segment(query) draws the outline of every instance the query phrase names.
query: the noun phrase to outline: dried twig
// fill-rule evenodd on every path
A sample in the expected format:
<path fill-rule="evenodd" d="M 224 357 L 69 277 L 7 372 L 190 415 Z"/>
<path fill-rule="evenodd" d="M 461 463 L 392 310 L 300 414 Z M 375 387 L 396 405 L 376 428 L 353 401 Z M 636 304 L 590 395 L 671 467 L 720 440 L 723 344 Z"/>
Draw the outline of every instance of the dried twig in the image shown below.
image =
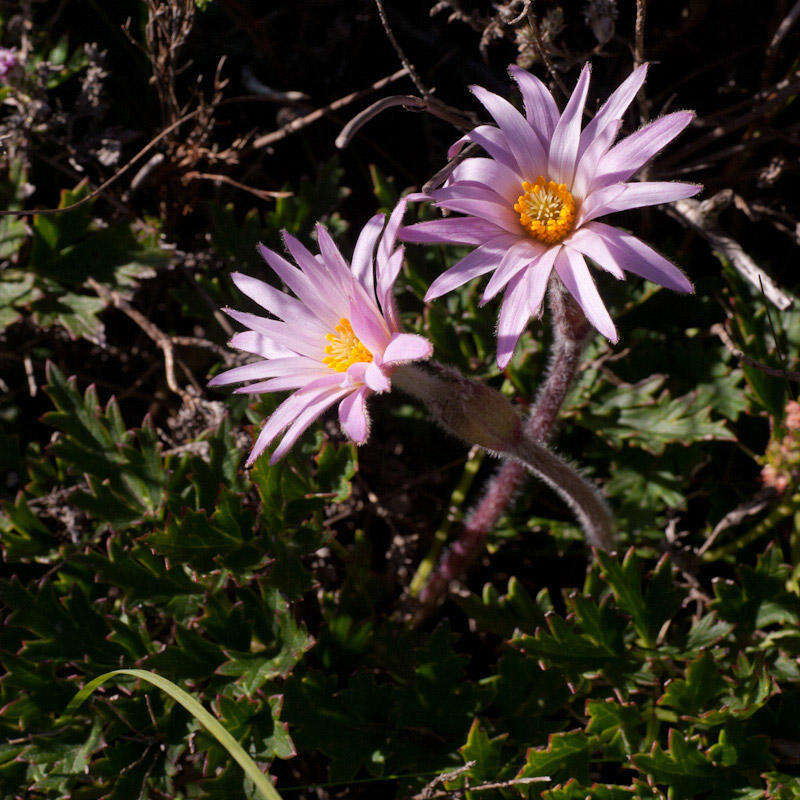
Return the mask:
<path fill-rule="evenodd" d="M 364 96 L 382 88 L 387 85 L 409 74 L 408 69 L 404 67 L 393 74 L 381 79 L 364 89 L 358 90 L 338 99 L 323 107 L 316 110 L 305 116 L 293 120 L 279 129 L 259 137 L 254 141 L 252 147 L 258 149 L 268 146 L 309 125 L 331 112 L 346 106 Z"/>
<path fill-rule="evenodd" d="M 779 496 L 773 487 L 764 487 L 754 496 L 726 514 L 717 524 L 702 546 L 697 550 L 697 555 L 701 556 L 711 548 L 721 533 L 730 528 L 739 524 L 748 517 L 756 515 L 772 503 Z"/>
<path fill-rule="evenodd" d="M 349 144 L 355 134 L 369 121 L 388 108 L 402 106 L 407 109 L 423 110 L 451 124 L 460 130 L 469 130 L 477 124 L 472 117 L 442 102 L 431 96 L 420 98 L 410 95 L 396 95 L 383 98 L 375 102 L 351 119 L 343 128 L 335 141 L 336 147 L 342 149 Z"/>
<path fill-rule="evenodd" d="M 86 283 L 91 288 L 102 298 L 121 310 L 147 334 L 162 350 L 164 357 L 165 371 L 168 387 L 186 401 L 192 401 L 192 396 L 178 385 L 175 375 L 175 359 L 172 340 L 165 333 L 135 308 L 117 292 L 109 289 L 101 284 L 93 278 L 89 278 Z M 191 376 L 189 370 L 182 362 L 178 361 L 183 370 Z"/>
<path fill-rule="evenodd" d="M 771 367 L 756 360 L 744 352 L 734 343 L 725 327 L 721 323 L 717 323 L 711 326 L 710 331 L 718 336 L 729 352 L 741 361 L 759 370 L 770 376 L 800 382 L 800 372 L 781 369 Z"/>
<path fill-rule="evenodd" d="M 249 193 L 257 197 L 262 200 L 274 200 L 293 196 L 292 192 L 287 191 L 263 190 L 243 184 L 224 174 L 216 174 L 202 173 L 194 171 L 186 173 L 183 177 L 183 181 L 188 182 L 194 180 L 204 180 L 213 182 L 218 185 L 224 183 L 238 189 Z"/>
<path fill-rule="evenodd" d="M 782 290 L 775 283 L 742 248 L 736 241 L 721 231 L 716 224 L 716 217 L 733 199 L 733 191 L 724 190 L 704 201 L 699 201 L 688 199 L 678 201 L 667 207 L 666 212 L 698 231 L 711 244 L 712 248 L 720 254 L 749 282 L 760 291 L 780 310 L 785 310 L 793 304 L 792 298 Z"/>
<path fill-rule="evenodd" d="M 527 19 L 534 41 L 539 56 L 545 65 L 552 78 L 559 88 L 565 98 L 569 98 L 570 92 L 562 80 L 545 49 L 537 22 L 532 9 L 528 9 Z"/>
<path fill-rule="evenodd" d="M 472 143 L 455 156 L 441 169 L 434 174 L 422 187 L 422 192 L 427 193 L 441 186 L 460 163 L 473 155 L 479 150 L 479 145 Z"/>
<path fill-rule="evenodd" d="M 634 57 L 636 67 L 640 66 L 644 60 L 644 36 L 645 30 L 646 8 L 647 4 L 646 0 L 636 0 L 635 34 Z"/>
<path fill-rule="evenodd" d="M 380 20 L 385 32 L 401 63 L 408 73 L 410 78 L 421 95 L 426 99 L 431 93 L 422 82 L 416 70 L 404 52 L 396 38 L 389 24 L 384 5 L 382 0 L 375 0 Z"/>

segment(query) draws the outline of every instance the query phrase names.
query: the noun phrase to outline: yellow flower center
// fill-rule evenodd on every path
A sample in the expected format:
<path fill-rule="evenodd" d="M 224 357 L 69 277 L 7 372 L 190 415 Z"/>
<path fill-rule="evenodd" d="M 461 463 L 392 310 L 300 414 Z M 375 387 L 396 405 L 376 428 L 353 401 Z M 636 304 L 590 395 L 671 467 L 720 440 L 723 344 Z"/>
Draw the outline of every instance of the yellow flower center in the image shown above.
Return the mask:
<path fill-rule="evenodd" d="M 331 343 L 324 348 L 327 355 L 322 362 L 337 372 L 345 372 L 352 364 L 360 362 L 372 362 L 373 356 L 356 336 L 348 319 L 342 318 L 337 325 L 334 332 L 327 334 L 326 339 Z"/>
<path fill-rule="evenodd" d="M 564 183 L 559 184 L 539 176 L 534 184 L 527 181 L 522 182 L 523 191 L 514 205 L 514 209 L 519 214 L 521 223 L 534 238 L 546 244 L 554 244 L 563 240 L 572 229 L 576 215 L 576 202 Z"/>

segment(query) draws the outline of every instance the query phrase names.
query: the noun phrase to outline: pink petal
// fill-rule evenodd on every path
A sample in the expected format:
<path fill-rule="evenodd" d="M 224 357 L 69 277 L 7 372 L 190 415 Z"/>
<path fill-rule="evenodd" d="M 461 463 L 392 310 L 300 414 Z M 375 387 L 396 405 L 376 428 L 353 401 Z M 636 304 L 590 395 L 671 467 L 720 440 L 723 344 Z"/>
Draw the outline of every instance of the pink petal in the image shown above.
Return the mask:
<path fill-rule="evenodd" d="M 586 227 L 606 245 L 608 255 L 603 257 L 607 260 L 612 260 L 626 271 L 633 273 L 672 290 L 687 293 L 693 292 L 693 285 L 680 269 L 632 234 L 614 227 L 598 222 L 592 222 Z M 598 263 L 603 263 L 597 258 Z"/>
<path fill-rule="evenodd" d="M 481 298 L 480 304 L 483 305 L 490 301 L 517 273 L 546 252 L 547 246 L 529 239 L 520 239 L 506 251 L 498 267 L 492 275 Z"/>
<path fill-rule="evenodd" d="M 406 242 L 479 245 L 491 238 L 505 232 L 501 228 L 484 220 L 472 217 L 455 217 L 442 219 L 419 223 L 401 228 L 399 232 L 399 237 Z"/>
<path fill-rule="evenodd" d="M 542 173 L 547 161 L 545 152 L 538 137 L 522 115 L 505 99 L 478 86 L 471 86 L 471 90 L 479 101 L 484 105 L 505 136 L 509 147 L 519 167 L 521 175 L 534 178 Z"/>
<path fill-rule="evenodd" d="M 526 326 L 530 317 L 530 306 L 529 308 L 526 274 L 522 272 L 514 276 L 508 284 L 501 307 L 498 324 L 498 335 L 497 364 L 503 370 L 511 360 L 518 339 Z"/>
<path fill-rule="evenodd" d="M 472 142 L 483 148 L 490 157 L 514 171 L 519 173 L 519 165 L 510 150 L 504 133 L 496 127 L 489 125 L 481 125 L 466 134 L 454 143 L 448 150 L 448 159 L 453 159 L 461 150 L 466 142 Z"/>
<path fill-rule="evenodd" d="M 432 355 L 433 345 L 425 338 L 417 334 L 398 333 L 393 336 L 383 353 L 382 364 L 389 365 L 427 359 Z"/>
<path fill-rule="evenodd" d="M 434 195 L 436 205 L 450 210 L 480 218 L 501 228 L 513 234 L 522 235 L 523 231 L 518 214 L 513 211 L 509 203 L 490 189 L 482 188 L 473 183 L 459 183 L 437 191 Z"/>
<path fill-rule="evenodd" d="M 595 175 L 600 160 L 608 150 L 616 138 L 622 123 L 619 119 L 608 123 L 601 133 L 597 134 L 585 151 L 579 158 L 571 191 L 574 197 L 580 202 L 586 197 L 594 182 Z"/>
<path fill-rule="evenodd" d="M 401 199 L 397 204 L 390 215 L 385 229 L 378 246 L 378 254 L 383 256 L 384 260 L 388 260 L 395 246 L 397 235 L 401 225 L 407 207 L 407 203 L 406 199 Z"/>
<path fill-rule="evenodd" d="M 270 338 L 258 333 L 254 331 L 246 331 L 235 334 L 230 340 L 229 345 L 232 348 L 259 355 L 265 358 L 275 358 L 292 357 L 296 354 L 287 347 L 280 345 Z"/>
<path fill-rule="evenodd" d="M 368 364 L 364 373 L 364 381 L 370 389 L 377 393 L 389 391 L 391 387 L 391 382 L 383 372 L 379 366 L 373 361 Z"/>
<path fill-rule="evenodd" d="M 591 72 L 591 66 L 587 63 L 584 67 L 575 88 L 553 133 L 548 156 L 548 173 L 550 178 L 556 181 L 565 183 L 568 188 L 572 187 L 578 151 L 583 112 L 588 91 Z"/>
<path fill-rule="evenodd" d="M 453 172 L 451 177 L 453 181 L 467 181 L 485 184 L 513 205 L 523 191 L 521 178 L 516 172 L 496 161 L 485 158 L 470 158 L 459 164 Z"/>
<path fill-rule="evenodd" d="M 316 368 L 320 369 L 320 363 L 305 358 L 296 356 L 285 358 L 277 358 L 239 366 L 220 373 L 210 380 L 208 385 L 214 387 L 247 381 L 267 378 L 307 368 L 312 365 Z"/>
<path fill-rule="evenodd" d="M 366 224 L 359 235 L 353 253 L 351 265 L 353 275 L 371 294 L 374 290 L 374 281 L 373 256 L 376 243 L 385 223 L 385 214 L 376 214 Z"/>
<path fill-rule="evenodd" d="M 338 411 L 341 428 L 349 438 L 357 444 L 363 444 L 368 439 L 370 426 L 368 414 L 366 408 L 366 400 L 368 389 L 361 388 L 346 396 L 339 405 Z"/>
<path fill-rule="evenodd" d="M 539 259 L 526 269 L 527 293 L 527 301 L 530 314 L 537 317 L 541 316 L 542 305 L 548 285 L 554 262 L 561 248 L 557 246 L 551 248 Z"/>
<path fill-rule="evenodd" d="M 320 360 L 324 351 L 324 339 L 297 326 L 290 326 L 283 322 L 262 317 L 258 315 L 226 308 L 221 309 L 234 319 L 254 331 L 267 337 L 276 343 L 290 349 L 296 353 Z"/>
<path fill-rule="evenodd" d="M 366 302 L 351 299 L 350 304 L 349 320 L 356 336 L 372 354 L 382 354 L 390 338 L 390 333 L 378 311 Z"/>
<path fill-rule="evenodd" d="M 340 379 L 336 373 L 332 373 L 330 369 L 320 363 L 314 367 L 309 367 L 302 371 L 296 371 L 240 387 L 234 390 L 234 394 L 243 394 L 254 395 L 300 388 L 306 386 L 313 381 L 324 379 L 328 380 L 332 386 L 339 383 Z"/>
<path fill-rule="evenodd" d="M 614 197 L 600 203 L 591 203 L 596 195 L 600 195 L 607 190 L 602 189 L 593 193 L 588 197 L 586 202 L 593 205 L 592 213 L 586 213 L 579 224 L 607 214 L 629 209 L 666 203 L 688 198 L 693 196 L 702 190 L 702 185 L 697 184 L 674 182 L 642 182 L 622 184 L 623 190 Z"/>
<path fill-rule="evenodd" d="M 548 151 L 550 140 L 559 120 L 559 110 L 548 88 L 535 76 L 518 66 L 513 65 L 509 67 L 509 72 L 518 84 L 521 92 L 528 122 L 538 135 L 543 146 L 544 152 Z"/>
<path fill-rule="evenodd" d="M 396 319 L 394 306 L 392 302 L 393 286 L 402 267 L 404 256 L 404 249 L 401 245 L 386 261 L 379 254 L 378 261 L 378 281 L 377 296 L 391 327 L 397 327 L 400 321 Z"/>
<path fill-rule="evenodd" d="M 334 325 L 338 318 L 320 293 L 318 285 L 314 285 L 307 275 L 284 259 L 277 253 L 259 244 L 258 249 L 260 254 L 281 279 L 309 310 L 328 326 Z"/>
<path fill-rule="evenodd" d="M 618 336 L 612 320 L 599 294 L 582 255 L 575 250 L 565 247 L 560 252 L 555 263 L 555 269 L 566 287 L 581 307 L 587 318 L 597 330 L 613 342 L 618 341 Z"/>
<path fill-rule="evenodd" d="M 591 230 L 591 225 L 578 230 L 563 242 L 564 246 L 574 249 L 588 257 L 619 280 L 625 280 L 625 274 L 613 256 L 604 240 Z"/>
<path fill-rule="evenodd" d="M 620 183 L 605 187 L 605 188 L 593 191 L 582 203 L 576 221 L 576 227 L 579 227 L 587 221 L 608 212 L 604 210 L 620 195 L 624 192 L 624 184 Z"/>
<path fill-rule="evenodd" d="M 493 269 L 498 266 L 506 249 L 513 245 L 517 238 L 508 234 L 503 234 L 489 240 L 454 265 L 434 280 L 425 296 L 425 302 L 429 302 L 434 299 Z"/>
<path fill-rule="evenodd" d="M 627 180 L 658 152 L 682 132 L 695 116 L 694 112 L 681 111 L 669 114 L 649 124 L 624 139 L 616 145 L 600 160 L 597 177 L 593 188 L 598 188 Z"/>
<path fill-rule="evenodd" d="M 337 247 L 326 227 L 318 222 L 316 226 L 317 237 L 322 257 L 332 276 L 343 292 L 347 293 L 353 277 L 350 266 Z"/>
<path fill-rule="evenodd" d="M 286 429 L 304 408 L 332 392 L 330 379 L 326 379 L 312 382 L 303 388 L 299 389 L 284 400 L 265 422 L 245 465 L 250 466 L 276 436 Z"/>
<path fill-rule="evenodd" d="M 619 121 L 641 88 L 646 78 L 649 64 L 643 64 L 633 70 L 630 76 L 612 93 L 593 118 L 586 126 L 582 133 L 579 148 L 579 157 L 586 151 L 598 134 L 602 133 L 607 125 L 615 121 Z"/>
<path fill-rule="evenodd" d="M 288 429 L 284 437 L 270 458 L 270 464 L 274 464 L 283 457 L 307 429 L 319 416 L 339 399 L 347 394 L 350 390 L 333 390 L 323 395 L 318 399 L 308 404 L 297 416 Z"/>
<path fill-rule="evenodd" d="M 323 327 L 318 319 L 299 301 L 262 281 L 235 271 L 231 277 L 237 288 L 268 311 L 289 324 L 299 324 L 318 329 L 322 331 Z"/>

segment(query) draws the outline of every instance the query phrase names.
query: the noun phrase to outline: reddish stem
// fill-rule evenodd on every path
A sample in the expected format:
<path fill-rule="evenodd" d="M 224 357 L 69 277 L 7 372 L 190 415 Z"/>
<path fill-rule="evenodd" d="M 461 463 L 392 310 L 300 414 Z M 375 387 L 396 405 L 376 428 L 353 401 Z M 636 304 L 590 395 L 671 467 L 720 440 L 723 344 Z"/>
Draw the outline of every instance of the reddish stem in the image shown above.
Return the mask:
<path fill-rule="evenodd" d="M 555 337 L 555 349 L 546 379 L 539 392 L 537 400 L 525 426 L 526 434 L 543 444 L 548 444 L 556 434 L 559 412 L 576 376 L 590 328 L 581 309 L 560 283 L 553 282 L 549 294 Z M 501 516 L 509 506 L 527 476 L 527 471 L 520 463 L 506 460 L 489 483 L 482 498 L 469 515 L 458 538 L 443 554 L 435 570 L 420 594 L 420 603 L 430 608 L 445 596 L 451 582 L 463 577 L 482 550 L 487 533 L 495 528 Z"/>

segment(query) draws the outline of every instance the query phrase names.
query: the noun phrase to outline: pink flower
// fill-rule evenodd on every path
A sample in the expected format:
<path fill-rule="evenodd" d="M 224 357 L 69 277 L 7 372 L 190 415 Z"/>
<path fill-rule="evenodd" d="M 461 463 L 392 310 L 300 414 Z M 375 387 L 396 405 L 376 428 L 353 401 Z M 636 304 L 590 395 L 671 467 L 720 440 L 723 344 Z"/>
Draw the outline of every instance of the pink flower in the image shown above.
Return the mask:
<path fill-rule="evenodd" d="M 398 234 L 407 242 L 469 244 L 478 247 L 433 282 L 425 298 L 430 301 L 485 273 L 493 272 L 482 298 L 482 305 L 505 289 L 499 317 L 497 362 L 505 368 L 531 315 L 540 315 L 544 295 L 553 269 L 596 328 L 614 343 L 618 335 L 586 264 L 585 256 L 621 280 L 626 270 L 676 291 L 693 292 L 692 284 L 679 269 L 633 235 L 595 220 L 609 213 L 688 198 L 701 190 L 698 184 L 667 182 L 627 182 L 642 166 L 690 123 L 694 112 L 682 111 L 665 115 L 614 145 L 623 115 L 645 80 L 647 66 L 638 67 L 613 93 L 582 131 L 581 128 L 591 69 L 587 63 L 562 114 L 543 82 L 517 66 L 509 68 L 522 93 L 526 117 L 501 97 L 477 86 L 471 89 L 498 125 L 479 125 L 452 146 L 448 154 L 452 159 L 468 141 L 480 145 L 490 158 L 467 158 L 454 170 L 446 185 L 424 197 L 439 207 L 467 215 L 408 226 Z"/>
<path fill-rule="evenodd" d="M 261 357 L 258 361 L 226 371 L 210 381 L 210 387 L 255 380 L 236 392 L 254 394 L 292 389 L 292 393 L 265 422 L 246 463 L 250 466 L 271 442 L 285 432 L 269 463 L 280 460 L 314 420 L 337 401 L 340 424 L 347 435 L 358 444 L 365 442 L 370 431 L 366 403 L 368 395 L 390 390 L 392 373 L 398 364 L 431 357 L 433 345 L 421 336 L 402 332 L 392 290 L 403 261 L 403 248 L 394 246 L 406 203 L 401 200 L 384 227 L 384 214 L 372 217 L 357 238 L 351 265 L 347 264 L 325 227 L 316 225 L 320 255 L 313 255 L 295 238 L 284 231 L 284 242 L 299 269 L 272 250 L 259 245 L 260 254 L 297 297 L 292 297 L 255 278 L 235 272 L 231 277 L 238 288 L 278 319 L 227 309 L 226 313 L 249 329 L 234 336 L 230 345 Z"/>
<path fill-rule="evenodd" d="M 15 50 L 4 48 L 0 48 L 0 78 L 4 78 L 12 69 L 16 67 L 18 63 L 18 59 Z"/>

